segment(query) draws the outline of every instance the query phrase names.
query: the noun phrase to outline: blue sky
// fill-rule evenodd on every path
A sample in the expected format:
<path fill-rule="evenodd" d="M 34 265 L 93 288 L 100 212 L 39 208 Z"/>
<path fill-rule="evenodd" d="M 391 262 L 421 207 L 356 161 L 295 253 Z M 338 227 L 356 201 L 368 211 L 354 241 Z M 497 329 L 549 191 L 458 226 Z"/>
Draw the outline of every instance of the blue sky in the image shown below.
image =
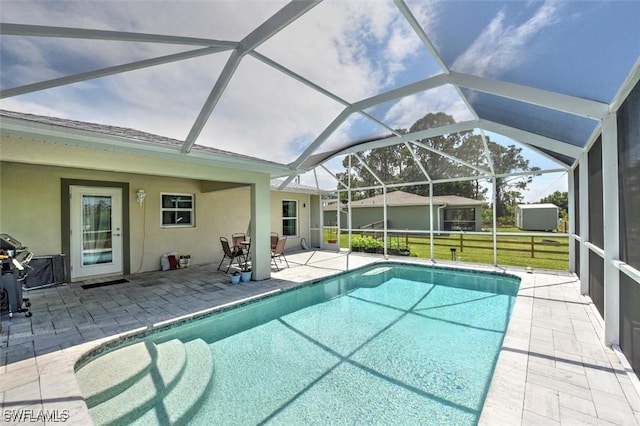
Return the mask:
<path fill-rule="evenodd" d="M 640 53 L 640 1 L 439 1 L 407 0 L 407 4 L 448 68 L 458 71 L 610 103 Z M 355 102 L 444 72 L 437 59 L 431 54 L 391 0 L 324 1 L 256 49 L 260 53 L 349 102 Z M 1 108 L 129 127 L 184 140 L 230 53 L 222 53 L 107 77 L 2 100 Z M 342 110 L 344 106 L 250 56 L 245 57 L 196 143 L 280 162 L 293 161 Z M 284 5 L 284 1 L 94 1 L 90 2 L 2 0 L 2 22 L 169 34 L 238 41 Z M 157 44 L 3 36 L 0 46 L 0 83 L 3 89 L 42 80 L 181 51 L 192 47 Z M 366 111 L 391 128 L 406 128 L 425 113 L 443 111 L 462 122 L 476 118 L 455 88 L 445 86 L 398 99 Z M 332 149 L 349 141 L 387 134 L 389 130 L 361 117 L 353 117 L 338 128 L 323 148 Z"/>

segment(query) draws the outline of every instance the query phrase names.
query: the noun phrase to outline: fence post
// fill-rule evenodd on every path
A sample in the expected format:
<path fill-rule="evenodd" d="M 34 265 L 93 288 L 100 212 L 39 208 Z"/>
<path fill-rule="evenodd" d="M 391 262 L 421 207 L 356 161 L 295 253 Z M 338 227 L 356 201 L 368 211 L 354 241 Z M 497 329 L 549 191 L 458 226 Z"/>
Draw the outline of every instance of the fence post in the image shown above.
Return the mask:
<path fill-rule="evenodd" d="M 462 254 L 463 250 L 463 234 L 460 234 L 460 251 Z"/>
<path fill-rule="evenodd" d="M 534 238 L 535 237 L 531 236 L 531 258 L 534 258 L 535 248 Z"/>

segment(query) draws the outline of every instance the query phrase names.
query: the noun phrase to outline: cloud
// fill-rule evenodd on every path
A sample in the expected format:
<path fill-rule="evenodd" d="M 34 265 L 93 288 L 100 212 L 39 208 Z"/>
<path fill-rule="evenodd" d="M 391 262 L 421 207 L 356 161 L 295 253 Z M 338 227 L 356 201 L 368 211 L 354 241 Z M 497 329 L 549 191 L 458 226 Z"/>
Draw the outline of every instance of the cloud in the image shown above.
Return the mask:
<path fill-rule="evenodd" d="M 338 1 L 322 3 L 259 47 L 259 51 L 350 101 L 356 101 L 396 86 L 400 77 L 416 71 L 406 64 L 425 50 L 392 1 Z M 180 139 L 185 138 L 219 75 L 229 53 L 224 53 L 88 81 L 13 98 L 2 103 L 4 108 L 127 127 Z M 339 114 L 343 106 L 249 57 L 245 57 L 203 131 L 197 143 L 282 162 L 292 161 Z M 286 3 L 279 1 L 231 2 L 37 2 L 4 0 L 2 21 L 6 22 L 205 37 L 227 40 L 240 40 Z M 3 36 L 2 51 L 3 88 L 166 54 L 192 47 L 90 40 L 67 40 L 10 36 L 11 44 Z M 350 120 L 338 130 L 340 138 L 353 137 L 357 120 Z"/>
<path fill-rule="evenodd" d="M 407 129 L 419 119 L 428 113 L 444 112 L 450 115 L 458 122 L 473 120 L 473 116 L 453 87 L 449 85 L 408 96 L 400 100 L 388 110 L 383 120 L 395 129 L 403 128 Z"/>
<path fill-rule="evenodd" d="M 561 17 L 562 2 L 554 1 L 544 1 L 530 18 L 520 25 L 514 25 L 504 9 L 499 12 L 465 52 L 456 58 L 451 68 L 458 71 L 491 78 L 500 76 L 507 70 L 515 68 L 523 62 L 527 56 L 527 46 L 535 35 L 560 21 Z M 531 3 L 535 7 L 540 3 Z"/>

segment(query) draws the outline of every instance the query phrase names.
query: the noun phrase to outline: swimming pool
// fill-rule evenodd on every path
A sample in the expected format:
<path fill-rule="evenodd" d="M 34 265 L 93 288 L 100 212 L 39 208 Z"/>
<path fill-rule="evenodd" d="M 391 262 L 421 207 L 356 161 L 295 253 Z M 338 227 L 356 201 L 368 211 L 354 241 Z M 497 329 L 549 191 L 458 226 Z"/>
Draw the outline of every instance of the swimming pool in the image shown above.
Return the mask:
<path fill-rule="evenodd" d="M 105 359 L 114 358 L 123 350 L 131 351 L 123 359 L 142 359 L 131 354 L 141 349 L 150 361 L 136 369 L 130 361 L 123 370 L 131 369 L 127 380 L 119 380 L 110 390 L 96 390 L 82 381 L 95 375 L 91 368 L 104 370 L 98 358 L 77 371 L 81 389 L 94 393 L 87 401 L 96 424 L 139 422 L 143 424 L 180 422 L 188 420 L 190 424 L 352 424 L 356 423 L 401 424 L 476 424 L 479 418 L 519 285 L 519 279 L 509 275 L 400 264 L 385 263 L 367 267 L 218 313 L 146 336 L 140 343 L 109 353 Z"/>

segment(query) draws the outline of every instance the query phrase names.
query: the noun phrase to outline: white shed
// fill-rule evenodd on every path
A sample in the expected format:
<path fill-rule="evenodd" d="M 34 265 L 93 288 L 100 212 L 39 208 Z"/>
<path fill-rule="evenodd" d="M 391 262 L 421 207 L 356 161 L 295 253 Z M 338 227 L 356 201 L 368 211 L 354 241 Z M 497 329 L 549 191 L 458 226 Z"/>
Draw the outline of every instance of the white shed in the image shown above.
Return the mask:
<path fill-rule="evenodd" d="M 519 229 L 533 231 L 549 231 L 557 229 L 558 225 L 558 212 L 559 208 L 553 204 L 526 204 L 522 205 L 517 205 L 515 212 L 515 224 Z"/>

